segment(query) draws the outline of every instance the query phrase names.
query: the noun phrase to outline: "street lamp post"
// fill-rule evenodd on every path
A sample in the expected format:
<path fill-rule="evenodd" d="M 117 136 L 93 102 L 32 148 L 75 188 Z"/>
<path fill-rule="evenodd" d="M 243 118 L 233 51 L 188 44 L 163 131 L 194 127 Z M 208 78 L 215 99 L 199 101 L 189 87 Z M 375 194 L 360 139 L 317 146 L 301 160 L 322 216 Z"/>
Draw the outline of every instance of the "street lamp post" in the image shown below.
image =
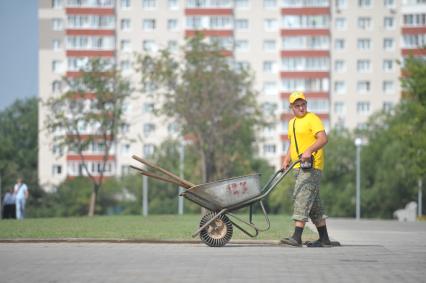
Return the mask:
<path fill-rule="evenodd" d="M 356 220 L 360 219 L 361 212 L 360 203 L 360 196 L 361 192 L 360 192 L 361 172 L 360 173 L 361 165 L 360 154 L 361 152 L 362 140 L 361 138 L 357 138 L 355 139 L 356 153 Z"/>
<path fill-rule="evenodd" d="M 143 216 L 147 216 L 148 214 L 148 179 L 146 175 L 142 176 L 143 180 L 142 203 L 142 210 Z"/>
<path fill-rule="evenodd" d="M 184 151 L 184 141 L 181 141 L 179 151 L 180 171 L 180 178 L 183 179 L 184 179 L 184 158 L 185 160 Z M 178 205 L 178 213 L 179 215 L 183 215 L 184 205 L 183 201 L 184 201 L 182 196 L 179 195 L 185 190 L 180 186 L 179 186 Z"/>
<path fill-rule="evenodd" d="M 422 216 L 422 179 L 419 178 L 418 181 L 418 216 Z"/>

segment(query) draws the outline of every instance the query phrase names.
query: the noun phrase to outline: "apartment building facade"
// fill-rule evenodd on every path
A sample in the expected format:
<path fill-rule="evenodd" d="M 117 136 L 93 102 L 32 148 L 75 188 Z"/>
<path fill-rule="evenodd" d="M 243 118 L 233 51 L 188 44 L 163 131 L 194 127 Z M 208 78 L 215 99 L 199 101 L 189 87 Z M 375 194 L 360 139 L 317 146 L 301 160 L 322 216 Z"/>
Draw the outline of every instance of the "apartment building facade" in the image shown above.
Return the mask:
<path fill-rule="evenodd" d="M 61 76 L 73 77 L 90 57 L 102 57 L 119 65 L 124 75 L 137 84 L 139 79 L 133 69 L 134 53 L 155 52 L 166 47 L 176 53 L 185 39 L 201 29 L 207 37 L 218 40 L 237 66 L 249 66 L 255 73 L 254 85 L 260 94 L 258 98 L 263 111 L 274 120 L 273 124 L 259 133 L 258 154 L 270 160 L 273 165 L 278 166 L 287 149 L 287 124 L 291 116 L 286 99 L 292 90 L 304 91 L 309 101 L 309 110 L 318 114 L 328 130 L 333 127 L 361 127 L 371 113 L 379 109 L 392 107 L 399 100 L 400 94 L 399 80 L 400 66 L 395 62 L 413 50 L 416 56 L 424 56 L 423 50 L 419 48 L 425 39 L 425 2 L 420 0 L 353 0 L 103 0 L 39 0 L 40 45 L 39 50 L 39 94 L 42 101 L 63 91 Z M 176 127 L 173 122 L 154 115 L 153 109 L 158 106 L 154 96 L 135 93 L 125 108 L 126 119 L 130 121 L 126 128 L 128 139 L 134 142 L 118 141 L 114 147 L 106 176 L 127 174 L 131 154 L 149 155 L 161 141 L 170 136 L 176 136 Z M 47 110 L 40 104 L 39 119 L 40 130 L 39 145 L 39 178 L 42 185 L 53 186 L 66 178 L 81 174 L 81 161 L 78 156 L 57 147 L 54 142 L 54 133 L 47 133 L 43 128 Z M 101 145 L 94 145 L 87 153 L 87 159 L 95 175 L 99 163 Z"/>

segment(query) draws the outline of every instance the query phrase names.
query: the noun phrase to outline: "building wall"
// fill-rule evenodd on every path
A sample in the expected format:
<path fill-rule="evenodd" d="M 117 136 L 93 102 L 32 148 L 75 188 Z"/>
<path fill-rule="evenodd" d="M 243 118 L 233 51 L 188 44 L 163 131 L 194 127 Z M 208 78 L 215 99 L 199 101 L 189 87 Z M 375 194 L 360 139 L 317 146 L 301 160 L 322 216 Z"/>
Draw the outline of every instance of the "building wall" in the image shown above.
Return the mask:
<path fill-rule="evenodd" d="M 333 61 L 332 84 L 332 125 L 353 128 L 362 126 L 372 113 L 390 105 L 396 104 L 400 96 L 400 90 L 399 81 L 400 71 L 397 61 L 401 58 L 400 43 L 400 7 L 398 1 L 391 7 L 384 6 L 384 1 L 370 1 L 371 5 L 364 7 L 360 6 L 358 1 L 343 1 L 347 5 L 333 6 L 333 23 L 332 28 L 333 40 L 332 55 Z M 393 48 L 384 49 L 384 40 L 393 40 Z M 393 27 L 384 27 L 385 18 L 393 19 Z M 390 70 L 384 70 L 385 60 L 394 67 Z M 363 19 L 366 19 L 365 28 L 361 28 Z M 344 66 L 340 70 L 339 63 L 343 62 Z M 344 46 L 340 47 L 343 42 Z"/>
<path fill-rule="evenodd" d="M 328 130 L 334 127 L 361 128 L 372 113 L 383 108 L 387 109 L 398 102 L 401 90 L 399 85 L 400 67 L 396 62 L 412 51 L 418 56 L 425 56 L 423 49 L 409 45 L 410 39 L 420 43 L 425 38 L 425 23 L 420 20 L 420 24 L 404 24 L 404 15 L 426 14 L 425 4 L 414 0 L 377 1 L 323 0 L 308 1 L 284 0 L 271 0 L 199 1 L 204 7 L 197 7 L 197 0 L 106 0 L 102 1 L 84 0 L 39 0 L 39 96 L 44 101 L 56 95 L 54 82 L 64 76 L 74 76 L 77 69 L 72 67 L 72 58 L 86 58 L 99 56 L 112 59 L 121 67 L 123 74 L 131 79 L 134 87 L 139 87 L 139 78 L 134 67 L 135 53 L 154 52 L 173 45 L 176 51 L 197 28 L 190 26 L 191 20 L 200 17 L 200 23 L 206 34 L 233 41 L 228 53 L 240 66 L 249 65 L 254 72 L 255 78 L 253 85 L 259 94 L 258 99 L 266 116 L 272 121 L 271 126 L 259 133 L 258 154 L 268 159 L 274 166 L 279 167 L 287 148 L 287 124 L 291 116 L 287 100 L 291 90 L 303 90 L 308 98 L 308 109 L 320 116 Z M 171 126 L 173 121 L 154 115 L 150 109 L 159 106 L 159 102 L 152 94 L 135 92 L 127 103 L 125 112 L 128 128 L 125 139 L 119 139 L 113 150 L 111 175 L 125 174 L 131 161 L 131 154 L 148 155 L 153 147 L 169 136 L 177 136 Z M 52 187 L 69 176 L 78 174 L 78 158 L 66 152 L 61 155 L 59 149 L 54 146 L 53 138 L 57 133 L 49 134 L 43 127 L 48 111 L 40 103 L 39 168 L 40 184 Z M 103 36 L 111 40 L 111 44 L 103 49 L 72 48 L 68 43 L 69 37 L 81 35 Z M 113 19 L 108 27 L 72 27 L 67 17 L 76 15 L 107 16 Z M 209 25 L 211 19 L 217 16 L 224 16 L 231 23 L 222 27 L 213 27 Z M 100 153 L 88 152 L 95 163 Z M 393 21 L 392 27 L 385 27 L 385 22 Z M 369 20 L 371 27 L 362 28 Z M 151 123 L 155 128 L 147 131 Z M 403 37 L 415 34 L 416 38 Z M 362 3 L 371 4 L 363 8 Z M 96 3 L 106 4 L 97 7 Z"/>

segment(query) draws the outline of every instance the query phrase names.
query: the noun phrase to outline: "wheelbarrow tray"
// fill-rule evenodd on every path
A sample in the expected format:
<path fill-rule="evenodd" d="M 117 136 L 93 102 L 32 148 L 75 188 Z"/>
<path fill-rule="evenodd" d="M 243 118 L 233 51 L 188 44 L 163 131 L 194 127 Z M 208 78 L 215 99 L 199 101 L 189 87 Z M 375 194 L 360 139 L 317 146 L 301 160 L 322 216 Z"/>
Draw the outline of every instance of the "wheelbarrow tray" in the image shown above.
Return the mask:
<path fill-rule="evenodd" d="M 223 209 L 230 208 L 239 207 L 239 204 L 244 204 L 248 201 L 256 198 L 261 193 L 260 180 L 260 174 L 251 174 L 213 182 L 194 186 L 182 193 L 183 196 L 205 208 L 212 211 L 219 211 Z"/>

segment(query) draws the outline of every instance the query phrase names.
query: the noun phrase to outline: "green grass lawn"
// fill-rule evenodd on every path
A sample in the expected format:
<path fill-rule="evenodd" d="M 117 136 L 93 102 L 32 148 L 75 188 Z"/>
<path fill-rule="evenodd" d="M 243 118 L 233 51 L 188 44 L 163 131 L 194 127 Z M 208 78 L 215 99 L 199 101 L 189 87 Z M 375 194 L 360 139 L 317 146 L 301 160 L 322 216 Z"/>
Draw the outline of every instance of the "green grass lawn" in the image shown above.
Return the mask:
<path fill-rule="evenodd" d="M 191 235 L 198 227 L 201 217 L 198 215 L 150 215 L 146 217 L 138 216 L 109 216 L 85 217 L 55 218 L 42 218 L 26 219 L 22 221 L 12 220 L 0 220 L 0 239 L 56 239 L 83 238 L 113 240 L 193 240 Z M 265 240 L 278 240 L 284 236 L 292 235 L 293 229 L 293 222 L 288 215 L 270 215 L 271 229 L 265 232 L 261 232 L 256 239 Z M 240 239 L 251 239 L 234 226 L 234 233 L 233 240 Z M 316 234 L 305 227 L 304 240 L 311 240 L 316 238 Z M 260 215 L 254 217 L 254 221 L 258 226 L 263 227 L 264 219 Z M 247 220 L 247 215 L 240 215 L 243 219 Z"/>

